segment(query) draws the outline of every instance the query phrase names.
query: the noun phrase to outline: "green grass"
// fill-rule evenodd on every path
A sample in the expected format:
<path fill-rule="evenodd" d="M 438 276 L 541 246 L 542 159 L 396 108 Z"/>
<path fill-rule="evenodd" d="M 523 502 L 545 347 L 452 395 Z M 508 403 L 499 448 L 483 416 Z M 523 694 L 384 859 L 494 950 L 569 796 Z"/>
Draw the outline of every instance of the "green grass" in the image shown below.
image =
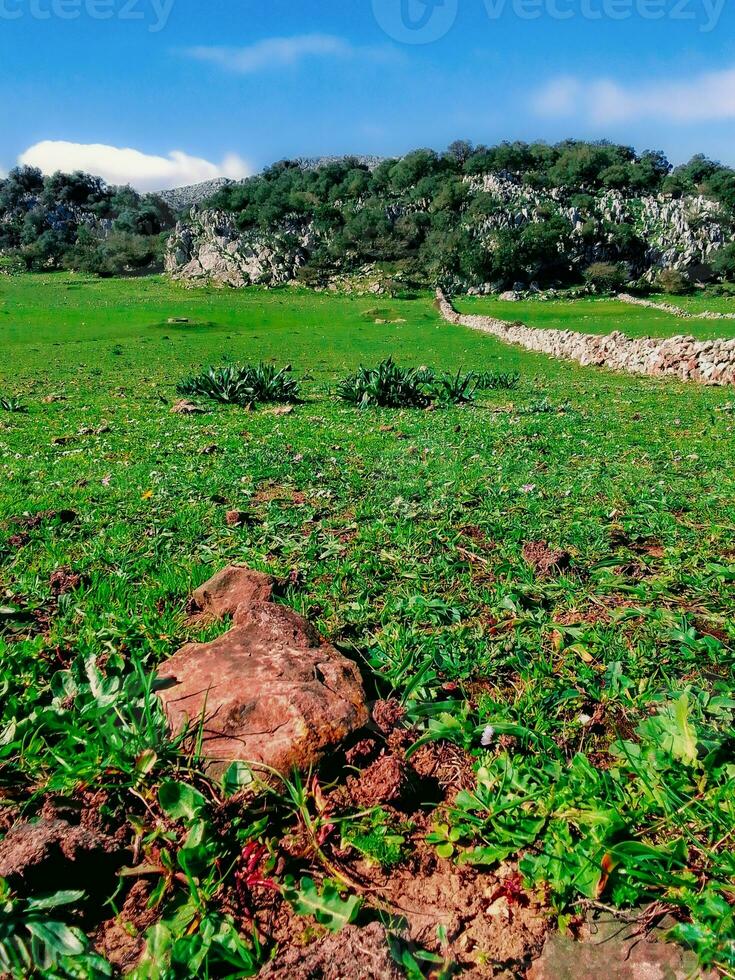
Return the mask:
<path fill-rule="evenodd" d="M 666 337 L 684 334 L 703 340 L 735 337 L 735 320 L 712 321 L 684 319 L 661 311 L 626 304 L 614 299 L 591 299 L 551 302 L 532 300 L 513 302 L 503 301 L 493 297 L 464 297 L 456 301 L 457 309 L 463 313 L 490 316 L 509 321 L 519 320 L 533 327 L 603 334 L 619 331 L 633 337 Z M 651 297 L 653 301 L 669 303 L 691 312 L 735 312 L 735 300 L 725 298 L 656 296 Z"/>
<path fill-rule="evenodd" d="M 199 633 L 186 623 L 186 598 L 212 573 L 231 561 L 302 580 L 284 598 L 362 663 L 376 693 L 404 698 L 419 724 L 459 743 L 484 767 L 477 796 L 438 820 L 437 844 L 456 858 L 525 853 L 528 881 L 549 883 L 549 902 L 561 916 L 600 887 L 600 857 L 612 851 L 623 870 L 603 898 L 623 905 L 657 898 L 676 906 L 703 961 L 733 966 L 732 932 L 719 905 L 735 870 L 728 855 L 735 822 L 732 770 L 723 769 L 733 717 L 732 653 L 735 646 L 735 399 L 734 392 L 585 369 L 528 353 L 440 320 L 429 295 L 405 301 L 294 292 L 186 290 L 157 279 L 99 282 L 63 275 L 0 280 L 0 394 L 22 400 L 28 414 L 0 412 L 0 682 L 4 739 L 0 741 L 0 803 L 36 813 L 46 795 L 106 787 L 108 811 L 152 834 L 161 780 L 194 780 L 146 706 L 146 678 L 157 664 Z M 482 393 L 477 406 L 436 410 L 355 410 L 333 397 L 341 376 L 390 355 L 401 364 L 522 373 L 519 390 Z M 293 365 L 306 401 L 288 416 L 212 404 L 202 417 L 170 415 L 178 381 L 204 366 L 261 360 Z M 207 872 L 176 897 L 174 881 L 162 891 L 162 909 L 184 901 L 215 916 L 222 880 L 244 840 L 257 835 L 275 855 L 282 826 L 240 818 L 237 845 L 214 835 Z M 507 304 L 510 314 L 541 326 L 585 324 L 646 333 L 648 323 L 676 326 L 669 317 L 598 301 L 569 304 Z M 539 578 L 522 556 L 523 544 L 541 539 L 570 553 L 571 565 L 562 574 Z M 529 829 L 523 821 L 556 787 L 577 813 L 596 798 L 606 813 L 585 826 L 558 804 Z M 75 522 L 47 521 L 13 545 L 21 514 L 73 510 Z M 54 602 L 49 575 L 65 565 L 82 576 L 78 589 Z M 645 758 L 612 769 L 610 747 L 619 736 L 645 748 Z M 486 725 L 517 740 L 510 757 L 479 742 Z M 169 921 L 167 956 L 194 957 L 191 934 L 177 938 Z M 247 510 L 257 519 L 244 528 L 227 528 L 225 512 Z M 510 812 L 522 807 L 502 841 L 494 811 Z M 634 735 L 637 728 L 663 709 L 663 731 Z M 672 853 L 655 859 L 620 843 L 631 840 Z M 465 300 L 461 309 L 488 312 L 499 303 Z M 592 762 L 592 771 L 568 764 L 580 753 Z M 189 317 L 187 326 L 167 325 L 169 317 Z M 192 821 L 207 810 L 203 802 L 191 808 Z M 214 940 L 201 955 L 217 959 Z"/>

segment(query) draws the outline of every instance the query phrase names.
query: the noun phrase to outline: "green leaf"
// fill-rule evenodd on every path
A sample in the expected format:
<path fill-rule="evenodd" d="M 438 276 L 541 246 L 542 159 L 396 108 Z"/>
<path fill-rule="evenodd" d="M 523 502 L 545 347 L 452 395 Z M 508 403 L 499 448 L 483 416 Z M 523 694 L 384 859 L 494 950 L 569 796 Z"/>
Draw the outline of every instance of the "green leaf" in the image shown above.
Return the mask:
<path fill-rule="evenodd" d="M 253 784 L 254 778 L 251 768 L 247 764 L 240 762 L 233 762 L 223 776 L 222 785 L 223 790 L 227 796 L 232 796 Z"/>
<path fill-rule="evenodd" d="M 356 896 L 351 896 L 343 900 L 338 889 L 333 882 L 326 881 L 320 893 L 313 879 L 304 876 L 301 880 L 299 889 L 290 898 L 295 910 L 299 915 L 310 916 L 331 931 L 338 932 L 354 921 L 362 905 L 362 899 Z"/>
<path fill-rule="evenodd" d="M 32 898 L 28 900 L 27 907 L 29 911 L 43 911 L 77 903 L 83 899 L 85 894 L 83 890 L 73 891 L 68 890 L 66 891 L 60 891 L 48 896 L 41 898 Z"/>
<path fill-rule="evenodd" d="M 187 784 L 173 781 L 167 781 L 160 786 L 159 793 L 159 803 L 165 814 L 175 820 L 194 820 L 207 802 L 205 797 L 198 791 Z"/>
<path fill-rule="evenodd" d="M 78 930 L 73 930 L 64 923 L 47 921 L 43 922 L 33 921 L 27 921 L 26 927 L 31 935 L 44 944 L 54 960 L 58 955 L 71 956 L 79 956 L 85 951 L 85 945 L 80 936 Z"/>

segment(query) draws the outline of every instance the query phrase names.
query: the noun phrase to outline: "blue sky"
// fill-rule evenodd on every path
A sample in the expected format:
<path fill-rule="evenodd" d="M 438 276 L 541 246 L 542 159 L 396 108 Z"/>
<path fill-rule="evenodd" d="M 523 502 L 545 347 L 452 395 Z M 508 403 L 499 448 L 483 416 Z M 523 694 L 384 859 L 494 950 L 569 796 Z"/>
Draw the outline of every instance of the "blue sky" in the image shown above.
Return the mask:
<path fill-rule="evenodd" d="M 456 137 L 491 143 L 507 139 L 605 138 L 666 151 L 675 163 L 699 151 L 735 165 L 735 1 L 723 0 L 317 0 L 0 0 L 0 172 L 22 159 L 50 170 L 78 165 L 145 188 L 177 184 L 221 173 L 237 177 L 286 156 L 356 153 L 398 154 L 421 145 L 441 148 Z"/>

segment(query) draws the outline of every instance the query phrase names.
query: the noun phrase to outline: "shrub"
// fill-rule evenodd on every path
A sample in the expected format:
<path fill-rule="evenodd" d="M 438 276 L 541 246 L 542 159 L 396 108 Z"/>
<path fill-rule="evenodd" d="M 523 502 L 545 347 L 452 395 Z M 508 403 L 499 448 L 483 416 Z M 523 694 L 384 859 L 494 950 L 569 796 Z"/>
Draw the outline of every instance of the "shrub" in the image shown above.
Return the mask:
<path fill-rule="evenodd" d="M 731 281 L 735 281 L 735 243 L 731 243 L 716 252 L 712 259 L 712 266 L 715 272 L 726 280 Z"/>
<path fill-rule="evenodd" d="M 735 282 L 726 281 L 726 282 L 713 284 L 706 287 L 705 291 L 705 295 L 710 296 L 723 297 L 730 298 L 735 297 Z"/>
<path fill-rule="evenodd" d="M 476 374 L 476 390 L 513 390 L 517 389 L 520 383 L 520 374 L 516 372 L 515 373 L 497 372 L 481 372 Z"/>
<path fill-rule="evenodd" d="M 290 365 L 278 370 L 272 365 L 261 363 L 257 365 L 229 366 L 218 368 L 210 367 L 207 371 L 184 380 L 176 387 L 180 395 L 205 397 L 221 403 L 251 406 L 258 402 L 296 403 L 299 399 L 299 381 L 288 376 L 292 369 Z"/>
<path fill-rule="evenodd" d="M 0 408 L 1 410 L 13 413 L 27 413 L 27 408 L 17 399 L 8 397 L 0 396 Z"/>
<path fill-rule="evenodd" d="M 464 373 L 460 370 L 454 375 L 447 373 L 436 379 L 434 390 L 435 396 L 439 402 L 446 404 L 464 404 L 471 403 L 477 390 L 477 375 L 473 372 Z"/>
<path fill-rule="evenodd" d="M 586 283 L 600 293 L 616 293 L 626 284 L 627 279 L 626 271 L 620 263 L 598 262 L 589 266 L 584 273 Z"/>
<path fill-rule="evenodd" d="M 686 276 L 678 270 L 671 268 L 660 270 L 657 279 L 657 283 L 658 287 L 662 292 L 673 295 L 683 295 L 687 293 L 691 290 L 691 284 Z"/>
<path fill-rule="evenodd" d="M 455 374 L 445 373 L 438 375 L 430 368 L 408 369 L 400 368 L 390 357 L 373 368 L 360 367 L 359 371 L 340 382 L 337 389 L 338 397 L 361 408 L 374 407 L 425 407 L 435 401 L 438 405 L 467 404 L 473 402 L 478 391 L 496 389 L 512 389 L 518 386 L 521 377 L 518 373 L 464 372 L 460 369 Z"/>
<path fill-rule="evenodd" d="M 373 368 L 360 367 L 356 373 L 347 377 L 338 384 L 337 393 L 339 398 L 362 409 L 369 407 L 426 407 L 431 400 L 424 387 L 434 381 L 433 372 L 425 368 L 405 369 L 400 367 L 389 357 Z"/>

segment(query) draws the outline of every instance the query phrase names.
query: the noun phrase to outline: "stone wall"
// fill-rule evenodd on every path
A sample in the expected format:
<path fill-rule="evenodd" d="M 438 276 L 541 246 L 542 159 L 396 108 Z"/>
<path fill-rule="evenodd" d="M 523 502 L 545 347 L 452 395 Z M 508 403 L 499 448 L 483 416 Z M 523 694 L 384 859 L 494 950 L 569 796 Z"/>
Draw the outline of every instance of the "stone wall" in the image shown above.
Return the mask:
<path fill-rule="evenodd" d="M 616 297 L 620 301 L 629 304 L 658 310 L 671 314 L 684 319 L 723 320 L 735 320 L 735 313 L 725 313 L 709 311 L 699 312 L 690 312 L 668 303 L 659 303 L 630 295 L 622 293 Z"/>
<path fill-rule="evenodd" d="M 735 339 L 727 340 L 699 341 L 692 337 L 679 336 L 668 338 L 631 338 L 619 332 L 603 335 L 548 329 L 536 329 L 519 322 L 512 323 L 485 316 L 459 314 L 442 290 L 437 290 L 437 303 L 443 318 L 449 322 L 489 333 L 503 341 L 526 349 L 577 362 L 584 366 L 595 366 L 649 376 L 673 376 L 682 380 L 711 385 L 735 385 Z"/>

